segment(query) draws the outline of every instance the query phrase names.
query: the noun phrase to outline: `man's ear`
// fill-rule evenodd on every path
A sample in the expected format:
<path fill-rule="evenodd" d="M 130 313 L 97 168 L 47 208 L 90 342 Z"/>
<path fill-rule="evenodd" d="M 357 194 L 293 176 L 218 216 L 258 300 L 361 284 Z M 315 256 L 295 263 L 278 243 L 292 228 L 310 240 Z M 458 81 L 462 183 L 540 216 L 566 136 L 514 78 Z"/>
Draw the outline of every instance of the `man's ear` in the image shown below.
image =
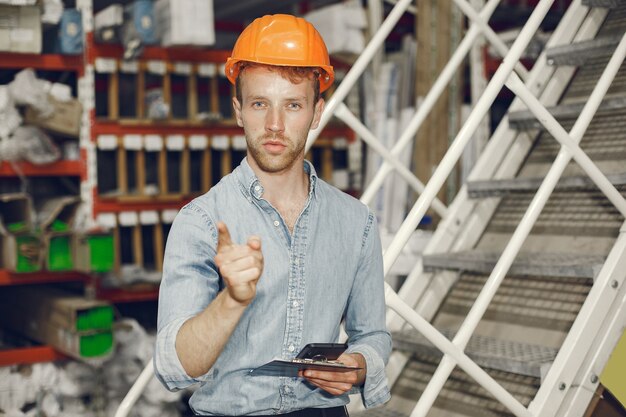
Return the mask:
<path fill-rule="evenodd" d="M 321 97 L 317 102 L 314 107 L 314 116 L 313 121 L 311 127 L 311 129 L 316 129 L 319 125 L 321 118 L 325 105 L 325 100 Z"/>
<path fill-rule="evenodd" d="M 236 120 L 239 127 L 243 127 L 243 123 L 241 115 L 241 104 L 238 100 L 237 97 L 233 96 L 232 99 L 232 104 L 234 111 Z"/>

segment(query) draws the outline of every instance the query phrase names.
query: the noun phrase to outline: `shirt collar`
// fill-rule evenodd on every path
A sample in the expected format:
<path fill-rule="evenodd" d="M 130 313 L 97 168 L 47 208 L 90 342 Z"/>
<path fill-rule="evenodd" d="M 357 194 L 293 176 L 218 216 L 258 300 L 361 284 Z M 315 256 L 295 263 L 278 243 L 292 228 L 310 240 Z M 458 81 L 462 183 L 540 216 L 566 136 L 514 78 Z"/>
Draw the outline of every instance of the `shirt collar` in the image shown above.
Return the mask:
<path fill-rule="evenodd" d="M 257 178 L 249 164 L 246 156 L 234 172 L 234 173 L 244 192 L 248 196 L 252 196 L 258 199 L 260 199 L 264 191 L 259 179 Z M 316 185 L 318 177 L 316 171 L 311 162 L 304 160 L 304 170 L 309 176 L 309 196 L 317 198 Z"/>

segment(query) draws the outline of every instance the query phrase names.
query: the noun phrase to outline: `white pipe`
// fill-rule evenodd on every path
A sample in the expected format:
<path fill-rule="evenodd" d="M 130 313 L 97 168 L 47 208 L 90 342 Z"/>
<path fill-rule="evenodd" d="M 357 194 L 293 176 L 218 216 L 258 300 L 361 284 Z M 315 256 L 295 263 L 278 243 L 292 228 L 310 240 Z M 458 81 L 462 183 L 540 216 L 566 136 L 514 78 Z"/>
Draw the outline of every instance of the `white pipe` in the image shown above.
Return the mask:
<path fill-rule="evenodd" d="M 497 33 L 493 31 L 485 19 L 483 19 L 469 3 L 464 0 L 454 0 L 454 2 L 471 21 L 479 26 L 482 33 L 503 58 L 509 51 L 509 49 Z M 520 61 L 515 64 L 515 70 L 524 81 L 526 81 L 530 75 L 527 69 Z"/>
<path fill-rule="evenodd" d="M 385 275 L 388 273 L 401 251 L 420 221 L 446 179 L 454 167 L 481 120 L 487 112 L 504 84 L 515 63 L 526 47 L 532 35 L 538 27 L 550 6 L 553 0 L 541 0 L 535 9 L 505 58 L 489 83 L 482 97 L 478 100 L 468 119 L 457 135 L 439 164 L 429 182 L 415 204 L 385 253 L 384 262 Z"/>
<path fill-rule="evenodd" d="M 415 15 L 417 15 L 417 8 L 414 6 L 409 6 L 406 11 Z M 397 4 L 398 0 L 385 0 L 385 2 L 389 3 L 394 5 Z"/>
<path fill-rule="evenodd" d="M 502 58 L 508 53 L 508 48 L 506 45 L 488 24 L 486 20 L 481 17 L 471 5 L 464 0 L 453 0 L 455 3 L 472 22 L 480 27 L 482 33 L 494 47 Z M 515 68 L 515 69 L 523 80 L 527 80 L 529 76 L 528 70 L 519 62 L 517 62 Z"/>
<path fill-rule="evenodd" d="M 473 44 L 481 33 L 478 25 L 472 24 L 468 31 L 450 59 L 441 72 L 425 97 L 423 101 L 418 107 L 417 111 L 396 143 L 391 150 L 391 154 L 395 157 L 398 157 L 412 140 L 443 92 L 470 50 Z M 362 195 L 360 199 L 364 204 L 369 205 L 382 185 L 386 177 L 391 171 L 391 166 L 384 162 Z M 490 0 L 481 11 L 480 16 L 487 20 L 493 13 L 500 0 Z"/>
<path fill-rule="evenodd" d="M 338 106 L 345 98 L 358 79 L 366 68 L 372 58 L 384 42 L 386 38 L 394 27 L 413 0 L 399 0 L 368 44 L 352 66 L 325 106 L 318 128 L 309 132 L 306 145 L 306 152 L 310 149 L 313 143 L 330 119 Z"/>
<path fill-rule="evenodd" d="M 553 0 L 541 0 L 534 10 L 496 72 L 462 128 L 434 173 L 424 192 L 419 198 L 384 255 L 385 271 L 387 273 L 425 213 L 429 203 L 439 190 L 454 167 L 464 148 L 486 113 L 534 34 L 553 3 Z M 454 367 L 454 363 L 448 356 L 444 356 L 443 360 L 424 391 L 410 417 L 424 417 L 430 409 Z M 467 335 L 462 326 L 455 338 L 455 345 L 460 338 L 469 338 L 473 329 Z M 490 291 L 487 283 L 483 291 Z M 487 305 L 491 298 L 487 298 Z M 471 317 L 467 316 L 466 321 Z M 478 304 L 478 299 L 474 305 Z"/>
<path fill-rule="evenodd" d="M 427 321 L 417 313 L 400 298 L 386 282 L 385 285 L 385 297 L 387 306 L 393 310 L 429 340 L 433 345 L 446 354 L 454 358 L 458 364 L 466 373 L 504 405 L 518 417 L 531 417 L 532 415 L 523 405 L 496 381 L 474 362 L 459 348 L 452 343 Z"/>
<path fill-rule="evenodd" d="M 149 362 L 124 398 L 116 411 L 114 417 L 127 417 L 132 408 L 139 398 L 147 385 L 154 375 L 153 361 L 151 357 Z"/>
<path fill-rule="evenodd" d="M 335 116 L 344 121 L 351 129 L 355 131 L 364 142 L 383 157 L 411 186 L 418 193 L 422 193 L 425 187 L 423 183 L 399 161 L 393 156 L 385 146 L 380 143 L 367 127 L 363 125 L 359 119 L 350 111 L 344 103 L 341 103 L 335 112 Z M 433 202 L 433 208 L 442 218 L 447 214 L 447 208 L 437 197 Z"/>

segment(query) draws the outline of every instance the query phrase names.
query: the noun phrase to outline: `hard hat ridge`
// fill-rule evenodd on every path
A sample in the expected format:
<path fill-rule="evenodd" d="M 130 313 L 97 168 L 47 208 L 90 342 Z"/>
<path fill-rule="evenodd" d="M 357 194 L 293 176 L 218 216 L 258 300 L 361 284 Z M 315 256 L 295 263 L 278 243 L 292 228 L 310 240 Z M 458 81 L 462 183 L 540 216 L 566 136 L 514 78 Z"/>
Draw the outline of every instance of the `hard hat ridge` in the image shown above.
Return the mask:
<path fill-rule="evenodd" d="M 332 85 L 334 74 L 325 44 L 321 36 L 311 23 L 302 18 L 284 14 L 268 15 L 255 19 L 240 35 L 226 64 L 225 71 L 229 80 L 234 84 L 239 72 L 239 62 L 244 61 L 280 66 L 317 67 L 321 69 L 320 79 L 320 91 L 324 91 Z"/>

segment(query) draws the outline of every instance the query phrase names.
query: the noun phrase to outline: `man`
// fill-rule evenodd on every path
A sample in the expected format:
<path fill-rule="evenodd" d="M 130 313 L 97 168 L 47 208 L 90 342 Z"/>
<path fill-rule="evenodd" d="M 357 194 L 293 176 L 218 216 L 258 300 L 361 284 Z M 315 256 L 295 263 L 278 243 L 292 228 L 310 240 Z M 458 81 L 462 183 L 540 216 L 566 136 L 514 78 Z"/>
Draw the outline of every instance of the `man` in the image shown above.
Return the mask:
<path fill-rule="evenodd" d="M 392 345 L 386 329 L 381 248 L 375 218 L 365 205 L 320 180 L 311 164 L 303 159 L 308 130 L 317 128 L 325 104 L 319 94 L 332 84 L 333 72 L 324 43 L 315 28 L 303 19 L 285 15 L 259 17 L 240 35 L 226 66 L 227 77 L 236 85 L 236 95 L 232 100 L 237 122 L 244 130 L 248 148 L 246 160 L 207 193 L 183 207 L 175 220 L 168 237 L 160 295 L 155 367 L 159 379 L 170 389 L 180 389 L 200 382 L 189 403 L 197 415 L 264 415 L 293 413 L 299 417 L 344 417 L 349 393 L 360 391 L 367 408 L 386 402 L 390 396 L 384 369 Z M 344 373 L 306 370 L 297 378 L 250 375 L 250 371 L 276 358 L 291 359 L 308 343 L 337 342 L 342 321 L 348 336 L 349 347 L 338 361 L 363 369 Z"/>

